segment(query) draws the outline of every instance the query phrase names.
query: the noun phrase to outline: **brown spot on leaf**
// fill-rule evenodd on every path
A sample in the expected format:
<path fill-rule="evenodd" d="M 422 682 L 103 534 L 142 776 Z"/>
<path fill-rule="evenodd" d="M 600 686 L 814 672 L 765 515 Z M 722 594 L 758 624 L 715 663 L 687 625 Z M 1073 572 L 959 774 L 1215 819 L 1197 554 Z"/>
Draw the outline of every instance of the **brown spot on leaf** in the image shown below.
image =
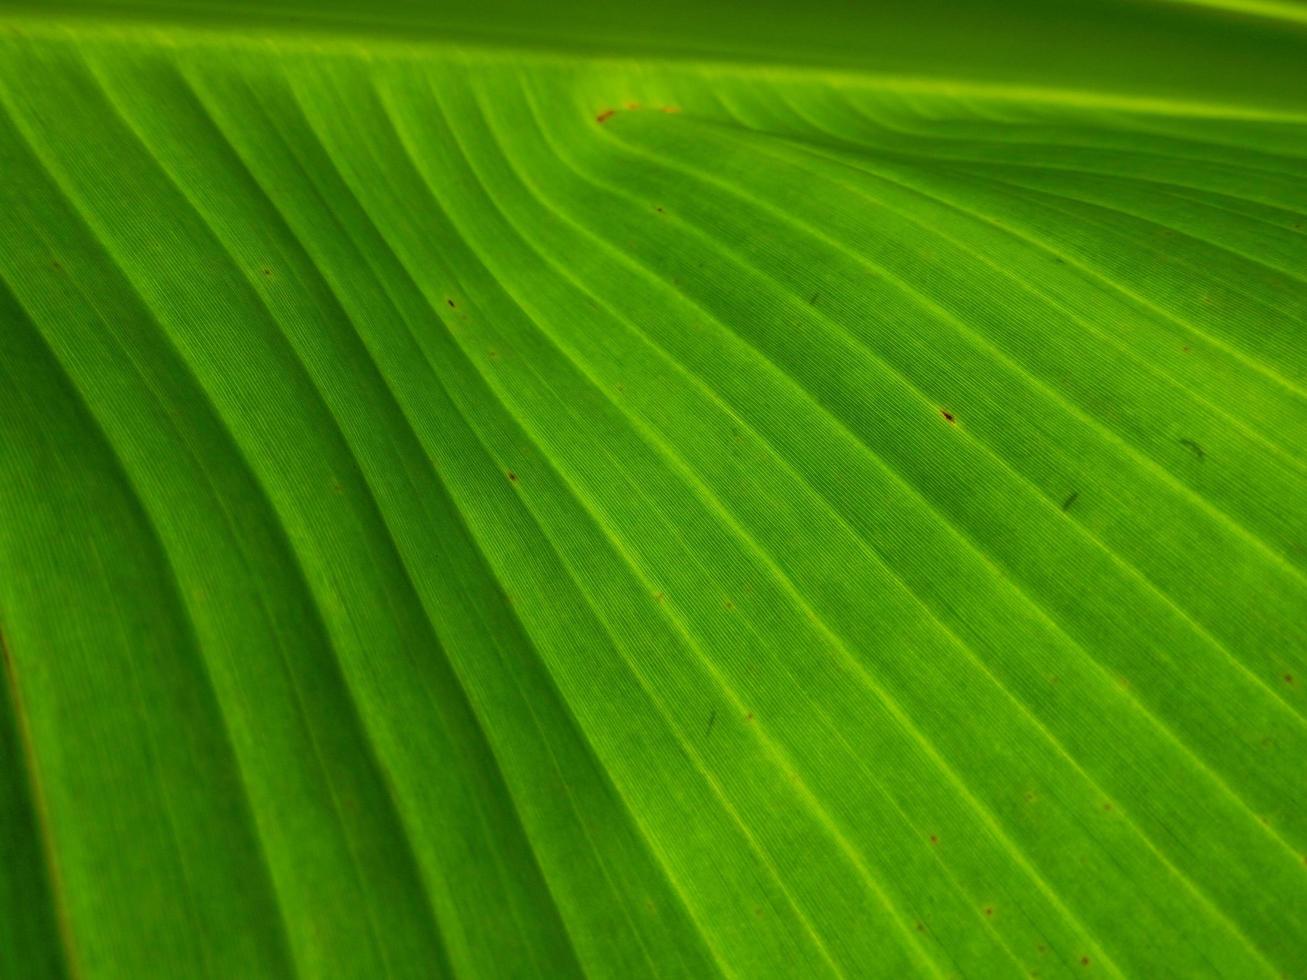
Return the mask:
<path fill-rule="evenodd" d="M 607 109 L 599 113 L 596 117 L 596 121 L 601 124 L 605 122 L 615 114 L 615 110 L 611 109 Z"/>
<path fill-rule="evenodd" d="M 955 424 L 955 416 L 947 410 L 941 408 L 940 412 L 944 419 L 951 424 Z"/>
<path fill-rule="evenodd" d="M 938 844 L 939 840 L 938 836 L 934 834 L 929 835 L 929 840 L 932 845 Z"/>
<path fill-rule="evenodd" d="M 1082 956 L 1080 961 L 1082 966 L 1088 966 L 1090 963 L 1090 959 L 1086 956 Z"/>
<path fill-rule="evenodd" d="M 638 111 L 641 107 L 638 102 L 629 102 L 625 104 L 627 109 L 631 111 Z"/>
<path fill-rule="evenodd" d="M 750 722 L 754 720 L 754 716 L 753 712 L 747 712 L 745 720 Z"/>
<path fill-rule="evenodd" d="M 517 482 L 518 478 L 515 472 L 511 471 L 508 471 L 507 474 L 508 479 L 512 482 Z"/>
<path fill-rule="evenodd" d="M 992 917 L 994 913 L 994 910 L 992 906 L 986 906 L 983 911 L 986 917 Z"/>
<path fill-rule="evenodd" d="M 451 298 L 447 298 L 447 305 L 451 308 L 456 308 L 456 302 Z"/>
<path fill-rule="evenodd" d="M 1294 684 L 1294 678 L 1292 674 L 1285 673 L 1284 677 L 1284 681 L 1289 684 Z"/>
<path fill-rule="evenodd" d="M 660 108 L 663 113 L 674 114 L 681 112 L 680 106 L 671 105 L 667 105 Z"/>

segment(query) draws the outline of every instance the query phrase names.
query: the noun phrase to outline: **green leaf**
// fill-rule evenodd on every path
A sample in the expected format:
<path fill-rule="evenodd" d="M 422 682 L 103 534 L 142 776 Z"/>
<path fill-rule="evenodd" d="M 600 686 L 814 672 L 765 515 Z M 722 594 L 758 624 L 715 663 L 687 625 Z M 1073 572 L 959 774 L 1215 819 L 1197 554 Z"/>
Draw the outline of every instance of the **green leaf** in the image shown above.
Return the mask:
<path fill-rule="evenodd" d="M 1307 104 L 1307 19 L 1290 3 L 930 3 L 856 11 L 835 3 L 538 5 L 333 0 L 321 7 L 81 2 L 10 8 L 0 34 L 0 975 L 17 977 L 496 976 L 1301 976 L 1307 965 Z"/>

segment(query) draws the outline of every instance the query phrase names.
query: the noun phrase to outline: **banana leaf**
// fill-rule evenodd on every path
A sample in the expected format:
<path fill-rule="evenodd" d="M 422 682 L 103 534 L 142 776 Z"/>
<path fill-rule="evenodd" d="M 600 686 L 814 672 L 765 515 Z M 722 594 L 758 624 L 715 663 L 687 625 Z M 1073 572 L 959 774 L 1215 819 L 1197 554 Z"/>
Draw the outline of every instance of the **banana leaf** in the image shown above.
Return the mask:
<path fill-rule="evenodd" d="M 728 2 L 125 2 L 86 0 L 0 8 L 0 977 L 21 977 L 1307 977 L 1307 9 L 1295 2 Z"/>

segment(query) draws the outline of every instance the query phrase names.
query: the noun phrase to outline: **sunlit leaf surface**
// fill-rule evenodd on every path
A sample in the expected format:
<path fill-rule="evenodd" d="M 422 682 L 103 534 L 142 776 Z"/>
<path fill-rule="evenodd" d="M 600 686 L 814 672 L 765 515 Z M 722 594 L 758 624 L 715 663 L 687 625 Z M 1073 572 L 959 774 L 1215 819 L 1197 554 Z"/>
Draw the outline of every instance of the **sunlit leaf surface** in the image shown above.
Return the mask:
<path fill-rule="evenodd" d="M 664 4 L 621 12 L 498 1 L 494 10 L 332 1 L 318 10 L 97 5 L 11 11 L 0 26 L 0 968 L 7 977 L 350 977 L 1307 976 L 1307 20 L 1297 6 L 1075 3 L 1046 11 L 935 2 L 915 12 Z"/>

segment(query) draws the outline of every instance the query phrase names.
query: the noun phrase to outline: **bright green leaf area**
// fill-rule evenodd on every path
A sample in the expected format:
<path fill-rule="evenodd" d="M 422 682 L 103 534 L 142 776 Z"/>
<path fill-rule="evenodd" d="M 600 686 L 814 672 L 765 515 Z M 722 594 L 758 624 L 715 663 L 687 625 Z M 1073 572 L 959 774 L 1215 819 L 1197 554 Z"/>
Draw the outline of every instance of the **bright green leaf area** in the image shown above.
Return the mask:
<path fill-rule="evenodd" d="M 10 10 L 0 29 L 0 975 L 14 978 L 521 977 L 1307 977 L 1307 16 L 1292 2 L 889 5 L 657 3 L 621 11 L 570 0 L 552 12 L 525 2 L 292 6 L 103 3 Z"/>

